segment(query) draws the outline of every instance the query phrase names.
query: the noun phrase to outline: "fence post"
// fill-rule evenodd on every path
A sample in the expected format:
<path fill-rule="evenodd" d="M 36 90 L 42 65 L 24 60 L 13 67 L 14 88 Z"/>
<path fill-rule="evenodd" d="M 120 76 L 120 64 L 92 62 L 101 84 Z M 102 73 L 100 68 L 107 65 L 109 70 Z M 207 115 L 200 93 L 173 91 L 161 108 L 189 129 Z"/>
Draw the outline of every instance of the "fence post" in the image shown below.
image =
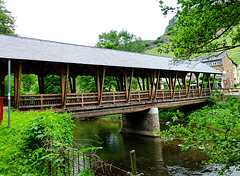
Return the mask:
<path fill-rule="evenodd" d="M 132 174 L 130 175 L 134 176 L 137 176 L 137 170 L 136 161 L 136 157 L 135 150 L 131 150 L 130 153 L 131 166 L 132 170 Z"/>

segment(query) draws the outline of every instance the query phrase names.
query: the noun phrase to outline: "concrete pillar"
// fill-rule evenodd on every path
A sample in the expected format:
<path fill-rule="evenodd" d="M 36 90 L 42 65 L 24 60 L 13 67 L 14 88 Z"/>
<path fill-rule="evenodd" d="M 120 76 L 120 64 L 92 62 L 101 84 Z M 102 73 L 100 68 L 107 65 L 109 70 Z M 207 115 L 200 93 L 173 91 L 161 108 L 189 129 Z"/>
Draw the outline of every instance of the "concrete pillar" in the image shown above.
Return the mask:
<path fill-rule="evenodd" d="M 139 112 L 136 112 L 132 113 L 124 114 L 122 118 L 122 128 L 120 131 L 120 132 L 125 133 L 129 133 L 142 135 L 155 137 L 159 136 L 155 134 L 152 132 L 159 130 L 160 130 L 160 126 L 158 112 L 158 108 L 152 108 L 150 109 Z"/>

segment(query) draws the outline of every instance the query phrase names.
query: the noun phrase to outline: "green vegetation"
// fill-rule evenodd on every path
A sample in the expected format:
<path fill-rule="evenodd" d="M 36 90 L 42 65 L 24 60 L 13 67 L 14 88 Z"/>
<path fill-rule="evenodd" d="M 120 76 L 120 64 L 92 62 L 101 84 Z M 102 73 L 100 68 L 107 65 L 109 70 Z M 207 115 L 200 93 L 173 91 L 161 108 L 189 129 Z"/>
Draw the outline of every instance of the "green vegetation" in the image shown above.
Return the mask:
<path fill-rule="evenodd" d="M 14 35 L 14 26 L 15 28 L 14 22 L 15 22 L 13 17 L 12 17 L 10 12 L 8 11 L 4 5 L 4 1 L 2 0 L 0 0 L 0 34 L 13 35 Z"/>
<path fill-rule="evenodd" d="M 238 47 L 240 46 L 240 28 L 239 24 L 240 20 L 240 10 L 239 6 L 240 4 L 239 0 L 224 1 L 224 0 L 217 1 L 215 0 L 203 1 L 199 0 L 193 1 L 178 1 L 178 5 L 181 7 L 173 7 L 165 6 L 163 1 L 161 0 L 160 5 L 164 14 L 173 13 L 171 12 L 176 11 L 177 15 L 177 19 L 174 27 L 171 28 L 171 35 L 170 40 L 171 44 L 159 47 L 159 52 L 173 52 L 176 58 L 187 59 L 191 57 L 195 54 L 207 53 L 216 52 L 220 52 Z M 227 41 L 226 36 L 229 36 L 228 40 Z"/>
<path fill-rule="evenodd" d="M 211 96 L 210 104 L 200 109 L 193 112 L 187 117 L 188 125 L 179 124 L 177 125 L 172 125 L 169 121 L 169 129 L 158 133 L 167 140 L 173 140 L 177 138 L 183 139 L 182 149 L 186 150 L 191 148 L 200 149 L 210 157 L 210 161 L 208 161 L 208 164 L 218 164 L 222 166 L 221 174 L 232 166 L 240 169 L 240 134 L 239 136 L 240 128 L 240 99 L 233 97 L 229 97 L 226 101 L 222 102 L 216 102 L 216 98 L 222 97 L 220 93 Z M 173 113 L 172 116 L 173 121 L 177 121 L 184 117 L 186 120 L 186 116 L 182 115 L 178 110 L 176 114 Z"/>
<path fill-rule="evenodd" d="M 131 34 L 125 30 L 123 30 L 119 32 L 112 30 L 108 33 L 104 32 L 98 36 L 99 40 L 96 46 L 101 48 L 105 48 L 117 50 L 128 51 L 142 53 L 144 53 L 145 49 L 145 45 L 143 43 L 140 37 L 136 37 L 134 34 Z"/>
<path fill-rule="evenodd" d="M 24 112 L 12 111 L 11 128 L 7 128 L 7 118 L 5 113 L 4 116 L 4 120 L 0 127 L 0 174 L 7 175 L 42 175 L 63 174 L 70 169 L 71 165 L 67 165 L 66 151 L 63 146 L 68 147 L 72 147 L 73 131 L 72 121 L 69 115 L 65 114 L 59 114 L 50 110 L 43 112 Z"/>

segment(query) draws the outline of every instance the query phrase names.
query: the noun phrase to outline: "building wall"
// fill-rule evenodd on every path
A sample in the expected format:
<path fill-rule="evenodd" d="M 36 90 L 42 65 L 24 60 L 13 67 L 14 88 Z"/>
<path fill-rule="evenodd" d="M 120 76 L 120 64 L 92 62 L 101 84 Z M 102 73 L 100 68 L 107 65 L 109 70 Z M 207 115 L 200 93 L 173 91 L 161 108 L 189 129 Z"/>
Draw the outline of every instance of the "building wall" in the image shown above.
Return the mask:
<path fill-rule="evenodd" d="M 238 68 L 237 67 L 233 62 L 228 56 L 227 54 L 220 60 L 215 60 L 211 61 L 211 60 L 204 62 L 205 63 L 215 69 L 218 70 L 223 73 L 225 70 L 225 74 L 221 75 L 216 75 L 216 77 L 222 81 L 221 84 L 222 87 L 224 88 L 233 87 L 235 83 L 236 84 L 239 84 L 240 81 L 239 78 Z M 224 79 L 225 78 L 227 79 Z"/>

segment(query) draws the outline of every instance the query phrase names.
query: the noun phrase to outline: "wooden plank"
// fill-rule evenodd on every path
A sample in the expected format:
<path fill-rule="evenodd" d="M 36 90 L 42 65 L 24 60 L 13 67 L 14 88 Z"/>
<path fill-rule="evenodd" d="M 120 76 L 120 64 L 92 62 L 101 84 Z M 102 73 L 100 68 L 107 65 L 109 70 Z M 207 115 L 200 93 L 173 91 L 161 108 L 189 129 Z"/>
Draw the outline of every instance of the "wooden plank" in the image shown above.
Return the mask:
<path fill-rule="evenodd" d="M 132 69 L 130 80 L 129 90 L 128 94 L 128 98 L 127 101 L 130 102 L 131 93 L 132 83 L 133 76 L 134 72 L 134 69 Z"/>
<path fill-rule="evenodd" d="M 102 82 L 101 87 L 100 98 L 99 105 L 103 104 L 102 103 L 103 91 L 104 85 L 105 73 L 106 69 L 104 66 L 103 71 L 102 80 L 101 84 Z"/>

